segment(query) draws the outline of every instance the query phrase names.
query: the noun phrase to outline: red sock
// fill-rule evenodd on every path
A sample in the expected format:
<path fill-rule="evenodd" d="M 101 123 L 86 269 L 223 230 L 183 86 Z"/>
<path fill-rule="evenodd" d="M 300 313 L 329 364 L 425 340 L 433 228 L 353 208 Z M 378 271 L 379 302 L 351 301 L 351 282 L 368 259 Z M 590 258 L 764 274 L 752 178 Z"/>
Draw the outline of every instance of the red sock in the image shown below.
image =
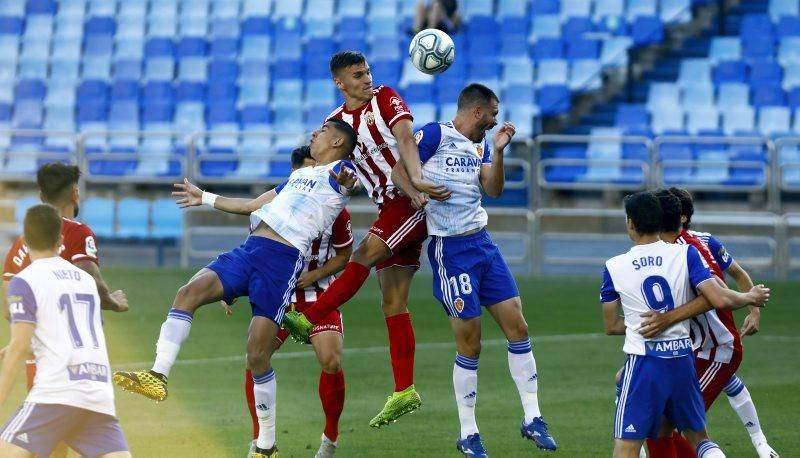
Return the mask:
<path fill-rule="evenodd" d="M 338 428 L 339 419 L 343 410 L 345 397 L 345 384 L 343 371 L 340 370 L 337 374 L 331 374 L 321 371 L 319 383 L 319 395 L 326 418 L 324 433 L 327 438 L 334 442 L 337 440 L 339 431 Z"/>
<path fill-rule="evenodd" d="M 677 430 L 673 434 L 672 438 L 677 458 L 697 458 L 696 452 L 686 438 L 681 435 Z"/>
<path fill-rule="evenodd" d="M 650 458 L 678 458 L 675 450 L 672 436 L 654 439 L 647 439 L 647 444 Z"/>
<path fill-rule="evenodd" d="M 244 385 L 246 400 L 252 423 L 253 433 L 253 440 L 257 439 L 259 428 L 258 421 L 255 408 L 254 385 L 250 369 L 246 369 L 245 376 L 245 385 Z"/>
<path fill-rule="evenodd" d="M 312 323 L 317 323 L 330 313 L 338 308 L 352 298 L 361 287 L 368 277 L 370 268 L 358 263 L 352 261 L 347 263 L 343 272 L 334 282 L 332 282 L 325 292 L 319 296 L 315 304 L 304 312 L 307 319 Z"/>
<path fill-rule="evenodd" d="M 404 390 L 414 383 L 414 370 L 415 338 L 414 331 L 411 322 L 410 315 L 408 312 L 386 317 L 386 321 L 389 339 L 390 354 L 395 382 L 395 391 L 398 392 Z"/>

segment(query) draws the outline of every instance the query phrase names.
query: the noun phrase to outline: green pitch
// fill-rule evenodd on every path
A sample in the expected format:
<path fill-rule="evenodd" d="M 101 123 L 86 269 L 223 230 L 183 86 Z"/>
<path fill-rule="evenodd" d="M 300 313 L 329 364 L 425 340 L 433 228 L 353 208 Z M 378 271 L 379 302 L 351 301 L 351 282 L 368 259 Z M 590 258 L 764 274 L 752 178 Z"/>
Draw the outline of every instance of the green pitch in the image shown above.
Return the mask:
<path fill-rule="evenodd" d="M 379 293 L 374 279 L 344 308 L 347 398 L 341 424 L 339 457 L 456 457 L 455 441 L 459 428 L 452 388 L 452 365 L 455 352 L 449 325 L 440 305 L 432 297 L 430 276 L 418 276 L 410 303 L 417 339 L 416 385 L 424 401 L 421 410 L 377 431 L 367 426 L 369 419 L 378 412 L 393 387 Z M 168 400 L 159 404 L 117 389 L 117 411 L 135 457 L 242 457 L 246 453 L 250 436 L 250 422 L 243 399 L 244 345 L 250 306 L 242 299 L 228 318 L 217 305 L 208 305 L 195 316 L 193 327 L 170 377 Z M 615 371 L 623 364 L 622 339 L 602 335 L 597 279 L 518 279 L 540 374 L 540 403 L 562 457 L 611 456 Z M 762 316 L 762 333 L 745 339 L 746 357 L 739 374 L 753 395 L 767 437 L 782 456 L 800 456 L 800 360 L 797 356 L 800 324 L 796 306 L 800 291 L 799 283 L 773 283 L 772 301 Z M 126 314 L 105 313 L 107 337 L 113 369 L 150 368 L 159 329 L 178 287 L 190 277 L 193 271 L 103 269 L 110 286 L 127 291 L 132 310 Z M 317 394 L 319 368 L 310 348 L 287 342 L 274 361 L 278 383 L 278 443 L 282 457 L 310 457 L 316 452 L 324 420 Z M 522 414 L 516 389 L 508 373 L 505 344 L 495 324 L 488 316 L 484 324 L 484 345 L 480 362 L 477 419 L 488 452 L 494 457 L 523 457 L 538 453 L 531 443 L 520 438 L 519 427 Z M 723 395 L 709 416 L 709 433 L 731 457 L 756 456 L 748 436 Z M 21 381 L 0 413 L 3 423 L 24 397 Z M 2 325 L 0 341 L 8 342 L 8 328 Z"/>

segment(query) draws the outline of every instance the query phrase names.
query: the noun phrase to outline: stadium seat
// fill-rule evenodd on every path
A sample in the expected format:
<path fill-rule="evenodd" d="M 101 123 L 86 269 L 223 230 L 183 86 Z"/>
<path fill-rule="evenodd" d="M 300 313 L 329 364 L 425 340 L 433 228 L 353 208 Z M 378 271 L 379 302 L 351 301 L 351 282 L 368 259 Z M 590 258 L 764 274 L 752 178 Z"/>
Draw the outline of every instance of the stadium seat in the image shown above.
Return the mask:
<path fill-rule="evenodd" d="M 90 226 L 97 237 L 113 237 L 114 231 L 115 202 L 111 199 L 105 198 L 89 198 L 83 201 L 81 208 L 81 214 L 83 222 Z"/>
<path fill-rule="evenodd" d="M 749 105 L 739 105 L 726 107 L 721 110 L 722 116 L 722 130 L 727 135 L 733 135 L 740 132 L 753 132 L 755 129 L 755 112 Z"/>
<path fill-rule="evenodd" d="M 717 106 L 723 110 L 726 110 L 731 107 L 740 106 L 745 106 L 749 105 L 750 93 L 749 95 L 750 89 L 746 84 L 738 83 L 725 83 L 718 86 Z"/>
<path fill-rule="evenodd" d="M 770 137 L 782 134 L 788 134 L 790 131 L 790 112 L 788 108 L 775 106 L 762 107 L 759 112 L 757 128 L 762 135 Z"/>
<path fill-rule="evenodd" d="M 132 197 L 127 197 L 119 200 L 117 204 L 117 214 L 118 228 L 117 235 L 121 237 L 144 238 L 148 237 L 150 232 L 149 229 L 150 203 L 143 199 Z"/>
<path fill-rule="evenodd" d="M 707 131 L 716 132 L 719 128 L 719 113 L 713 105 L 705 105 L 707 106 L 696 105 L 686 111 L 686 130 L 692 135 L 696 135 L 702 132 Z"/>
<path fill-rule="evenodd" d="M 688 110 L 696 106 L 707 106 L 714 105 L 714 87 L 711 85 L 707 85 L 701 83 L 694 85 L 688 85 L 683 88 L 682 93 L 682 106 Z"/>
<path fill-rule="evenodd" d="M 599 61 L 592 59 L 582 59 L 573 61 L 570 72 L 569 89 L 575 92 L 582 92 L 595 91 L 601 89 L 603 83 L 602 76 L 602 69 Z"/>

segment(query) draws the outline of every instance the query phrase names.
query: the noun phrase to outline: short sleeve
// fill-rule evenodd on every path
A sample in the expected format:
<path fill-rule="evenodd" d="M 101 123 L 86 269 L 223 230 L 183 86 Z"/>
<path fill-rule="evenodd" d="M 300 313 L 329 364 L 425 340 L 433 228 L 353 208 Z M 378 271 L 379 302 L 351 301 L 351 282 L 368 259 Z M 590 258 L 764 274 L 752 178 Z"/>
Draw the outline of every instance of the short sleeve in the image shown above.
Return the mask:
<path fill-rule="evenodd" d="M 333 167 L 333 171 L 338 174 L 341 170 L 343 166 L 348 169 L 355 174 L 356 172 L 354 167 L 350 161 L 342 160 L 337 165 Z M 328 180 L 331 187 L 338 192 L 342 194 L 341 188 L 339 184 L 334 177 L 329 175 Z"/>
<path fill-rule="evenodd" d="M 687 265 L 689 273 L 689 277 L 691 285 L 696 288 L 703 282 L 712 278 L 713 274 L 706 263 L 702 258 L 698 250 L 694 246 L 688 245 L 687 248 Z"/>
<path fill-rule="evenodd" d="M 353 237 L 351 223 L 351 218 L 349 212 L 345 209 L 343 209 L 334 222 L 332 229 L 332 234 L 331 239 L 333 247 L 337 249 L 352 246 L 353 242 Z"/>
<path fill-rule="evenodd" d="M 381 117 L 389 128 L 391 130 L 397 122 L 403 119 L 413 120 L 413 117 L 408 107 L 403 99 L 395 90 L 388 86 L 381 86 L 377 91 L 376 96 L 377 102 Z"/>
<path fill-rule="evenodd" d="M 714 258 L 722 270 L 727 271 L 734 261 L 733 257 L 727 251 L 724 245 L 719 240 L 712 236 L 709 236 L 708 241 L 708 246 Z"/>
<path fill-rule="evenodd" d="M 7 297 L 7 301 L 9 308 L 11 322 L 36 322 L 37 303 L 33 292 L 29 284 L 23 279 L 17 276 L 11 279 L 8 286 Z"/>
<path fill-rule="evenodd" d="M 65 247 L 65 251 L 62 255 L 65 259 L 72 263 L 89 260 L 98 264 L 98 249 L 95 235 L 89 226 L 84 224 L 80 224 L 66 234 L 64 242 Z"/>
<path fill-rule="evenodd" d="M 415 140 L 417 144 L 421 162 L 426 163 L 435 154 L 439 147 L 441 142 L 441 124 L 434 122 L 427 124 L 415 133 Z"/>
<path fill-rule="evenodd" d="M 615 288 L 614 283 L 606 266 L 603 271 L 603 278 L 600 293 L 600 302 L 605 303 L 612 302 L 618 300 L 620 297 L 618 293 Z"/>
<path fill-rule="evenodd" d="M 6 282 L 11 279 L 25 267 L 28 254 L 22 237 L 18 237 L 14 242 L 8 252 L 5 259 L 3 273 L 3 278 Z"/>
<path fill-rule="evenodd" d="M 485 140 L 484 142 L 482 159 L 482 163 L 485 164 L 491 164 L 492 160 L 492 152 L 490 148 L 488 140 Z"/>
<path fill-rule="evenodd" d="M 288 183 L 288 179 L 278 185 L 274 188 L 274 191 L 278 194 L 282 191 L 287 184 Z"/>

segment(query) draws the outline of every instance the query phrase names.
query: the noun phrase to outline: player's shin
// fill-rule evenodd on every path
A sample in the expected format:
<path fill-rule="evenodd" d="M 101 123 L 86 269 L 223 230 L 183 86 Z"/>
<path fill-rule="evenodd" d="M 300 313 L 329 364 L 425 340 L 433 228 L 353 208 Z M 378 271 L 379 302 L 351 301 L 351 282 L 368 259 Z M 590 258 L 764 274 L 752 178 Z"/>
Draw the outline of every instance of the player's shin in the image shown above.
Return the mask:
<path fill-rule="evenodd" d="M 733 409 L 737 414 L 751 437 L 754 444 L 763 443 L 767 442 L 761 428 L 757 412 L 748 389 L 735 374 L 726 385 L 724 389 L 728 397 L 728 401 Z"/>
<path fill-rule="evenodd" d="M 538 377 L 536 365 L 531 346 L 530 339 L 525 339 L 518 341 L 508 341 L 508 362 L 511 375 L 518 389 L 523 407 L 526 425 L 531 423 L 534 418 L 541 416 L 538 400 Z"/>
<path fill-rule="evenodd" d="M 158 341 L 156 345 L 156 358 L 152 368 L 153 371 L 168 377 L 172 366 L 174 364 L 182 344 L 189 334 L 191 327 L 193 317 L 192 313 L 174 308 L 169 311 L 166 321 L 162 325 Z"/>
<path fill-rule="evenodd" d="M 311 307 L 304 312 L 307 319 L 312 323 L 317 323 L 331 312 L 335 310 L 352 298 L 361 287 L 368 277 L 370 268 L 356 262 L 351 261 L 346 265 L 344 270 L 340 276 L 333 282 L 323 294 L 319 296 L 316 304 Z"/>
<path fill-rule="evenodd" d="M 339 419 L 343 410 L 345 398 L 345 384 L 343 370 L 333 374 L 321 371 L 319 383 L 319 394 L 326 420 L 324 431 L 324 435 L 332 442 L 336 442 L 338 437 L 339 429 Z"/>
<path fill-rule="evenodd" d="M 258 436 L 258 418 L 256 413 L 254 393 L 254 384 L 251 370 L 246 368 L 245 375 L 245 385 L 244 385 L 246 401 L 252 424 L 252 438 L 255 440 Z"/>
<path fill-rule="evenodd" d="M 477 376 L 478 362 L 478 358 L 471 358 L 458 354 L 457 353 L 453 370 L 453 384 L 461 428 L 461 439 L 465 439 L 471 435 L 479 432 L 475 418 L 475 408 L 477 396 L 477 388 L 478 380 Z"/>
<path fill-rule="evenodd" d="M 259 429 L 257 439 L 257 447 L 266 450 L 270 449 L 275 445 L 276 429 L 276 382 L 274 369 L 270 369 L 260 374 L 253 374 L 254 390 L 254 397 Z"/>
<path fill-rule="evenodd" d="M 407 312 L 387 317 L 385 318 L 389 340 L 389 347 L 393 372 L 395 383 L 395 392 L 400 392 L 406 389 L 414 383 L 415 338 L 413 327 L 411 322 L 410 313 Z"/>

